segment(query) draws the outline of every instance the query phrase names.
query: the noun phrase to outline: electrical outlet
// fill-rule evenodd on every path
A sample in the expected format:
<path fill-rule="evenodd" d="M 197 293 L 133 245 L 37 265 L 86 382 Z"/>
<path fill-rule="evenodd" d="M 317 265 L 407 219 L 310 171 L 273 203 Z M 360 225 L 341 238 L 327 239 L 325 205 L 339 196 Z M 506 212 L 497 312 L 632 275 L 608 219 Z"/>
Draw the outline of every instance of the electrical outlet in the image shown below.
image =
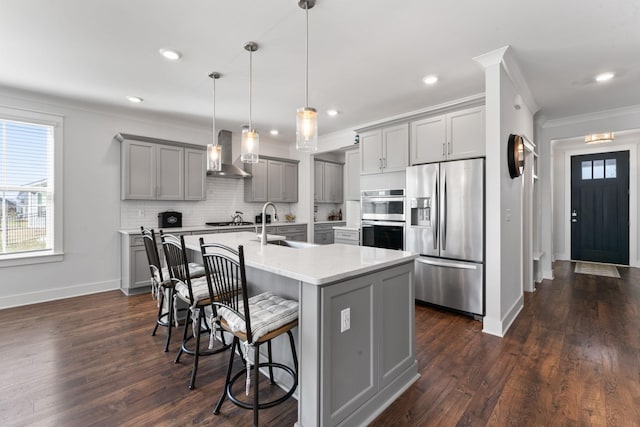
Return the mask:
<path fill-rule="evenodd" d="M 138 217 L 144 217 L 144 209 L 138 209 L 137 214 Z"/>
<path fill-rule="evenodd" d="M 350 329 L 350 308 L 346 308 L 341 311 L 341 333 L 343 333 L 346 331 Z"/>

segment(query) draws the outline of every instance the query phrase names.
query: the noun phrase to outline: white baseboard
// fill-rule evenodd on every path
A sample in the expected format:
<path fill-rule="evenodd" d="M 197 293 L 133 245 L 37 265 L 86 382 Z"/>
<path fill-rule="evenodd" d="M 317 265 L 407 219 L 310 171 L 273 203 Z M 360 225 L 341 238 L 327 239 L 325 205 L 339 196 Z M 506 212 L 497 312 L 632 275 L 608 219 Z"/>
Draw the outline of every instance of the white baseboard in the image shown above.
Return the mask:
<path fill-rule="evenodd" d="M 524 306 L 524 295 L 520 295 L 520 296 L 509 309 L 506 314 L 501 320 L 493 319 L 488 319 L 486 315 L 483 319 L 483 328 L 482 332 L 503 338 L 505 334 Z"/>
<path fill-rule="evenodd" d="M 61 288 L 49 289 L 40 291 L 4 296 L 0 297 L 0 309 L 20 306 L 73 297 L 112 290 L 120 289 L 120 279 L 116 279 L 102 282 L 90 283 Z"/>

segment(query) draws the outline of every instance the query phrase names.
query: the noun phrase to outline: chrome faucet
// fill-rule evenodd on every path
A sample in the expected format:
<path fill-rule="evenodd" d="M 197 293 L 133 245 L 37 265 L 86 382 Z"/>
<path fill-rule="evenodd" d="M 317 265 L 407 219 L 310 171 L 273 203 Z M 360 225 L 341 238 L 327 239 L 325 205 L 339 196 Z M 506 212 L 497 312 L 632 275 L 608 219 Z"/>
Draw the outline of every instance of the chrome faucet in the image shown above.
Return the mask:
<path fill-rule="evenodd" d="M 274 217 L 274 221 L 277 221 L 277 212 L 275 204 L 271 202 L 266 202 L 263 207 L 262 212 L 262 224 L 261 241 L 261 245 L 265 245 L 267 244 L 266 221 L 266 211 L 268 206 L 271 206 L 273 209 Z"/>

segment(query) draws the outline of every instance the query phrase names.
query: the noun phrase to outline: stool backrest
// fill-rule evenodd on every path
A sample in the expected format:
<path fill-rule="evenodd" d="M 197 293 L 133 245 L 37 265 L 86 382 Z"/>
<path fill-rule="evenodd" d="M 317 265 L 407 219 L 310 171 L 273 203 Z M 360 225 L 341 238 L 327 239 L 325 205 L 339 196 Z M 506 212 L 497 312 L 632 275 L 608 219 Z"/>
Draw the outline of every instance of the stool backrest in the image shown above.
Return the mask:
<path fill-rule="evenodd" d="M 238 246 L 238 251 L 219 243 L 204 243 L 204 239 L 200 238 L 201 251 L 212 303 L 215 308 L 227 308 L 244 320 L 248 342 L 253 342 L 251 330 L 251 322 L 249 308 L 243 245 Z"/>
<path fill-rule="evenodd" d="M 152 280 L 159 284 L 164 281 L 160 259 L 155 234 L 153 229 L 146 229 L 141 226 L 141 230 L 146 253 L 149 265 Z"/>
<path fill-rule="evenodd" d="M 173 285 L 177 288 L 181 283 L 187 286 L 191 305 L 194 304 L 194 300 L 190 277 L 185 245 L 183 236 L 177 237 L 170 234 L 166 234 L 161 230 L 160 232 L 162 244 L 166 260 L 167 268 Z"/>

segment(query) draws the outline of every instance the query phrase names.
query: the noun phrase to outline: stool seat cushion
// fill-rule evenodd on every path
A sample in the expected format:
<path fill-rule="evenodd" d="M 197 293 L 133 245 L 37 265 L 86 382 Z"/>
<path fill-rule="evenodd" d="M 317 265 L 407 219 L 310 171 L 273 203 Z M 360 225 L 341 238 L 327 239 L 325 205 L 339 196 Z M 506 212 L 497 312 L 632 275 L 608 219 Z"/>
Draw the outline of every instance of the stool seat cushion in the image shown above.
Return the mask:
<path fill-rule="evenodd" d="M 205 275 L 205 269 L 203 265 L 196 263 L 190 262 L 188 265 L 189 270 L 190 278 L 196 278 L 201 277 Z M 162 277 L 165 278 L 165 284 L 171 284 L 170 278 L 170 274 L 168 268 L 164 267 L 162 270 Z M 155 274 L 155 278 L 158 283 L 160 283 L 159 275 L 156 269 Z"/>
<path fill-rule="evenodd" d="M 252 339 L 255 342 L 261 337 L 297 319 L 299 303 L 297 301 L 286 299 L 269 292 L 266 292 L 249 298 L 249 310 L 251 318 Z M 245 321 L 232 310 L 223 307 L 218 310 L 219 315 L 225 320 L 233 332 L 239 332 L 246 333 L 246 326 Z M 240 313 L 244 312 L 242 301 L 237 309 Z"/>
<path fill-rule="evenodd" d="M 191 283 L 194 301 L 194 305 L 197 305 L 200 301 L 209 300 L 210 296 L 207 282 L 206 277 L 202 277 L 191 280 Z M 180 281 L 176 286 L 175 290 L 180 298 L 188 302 L 189 302 L 189 292 L 187 284 Z"/>

